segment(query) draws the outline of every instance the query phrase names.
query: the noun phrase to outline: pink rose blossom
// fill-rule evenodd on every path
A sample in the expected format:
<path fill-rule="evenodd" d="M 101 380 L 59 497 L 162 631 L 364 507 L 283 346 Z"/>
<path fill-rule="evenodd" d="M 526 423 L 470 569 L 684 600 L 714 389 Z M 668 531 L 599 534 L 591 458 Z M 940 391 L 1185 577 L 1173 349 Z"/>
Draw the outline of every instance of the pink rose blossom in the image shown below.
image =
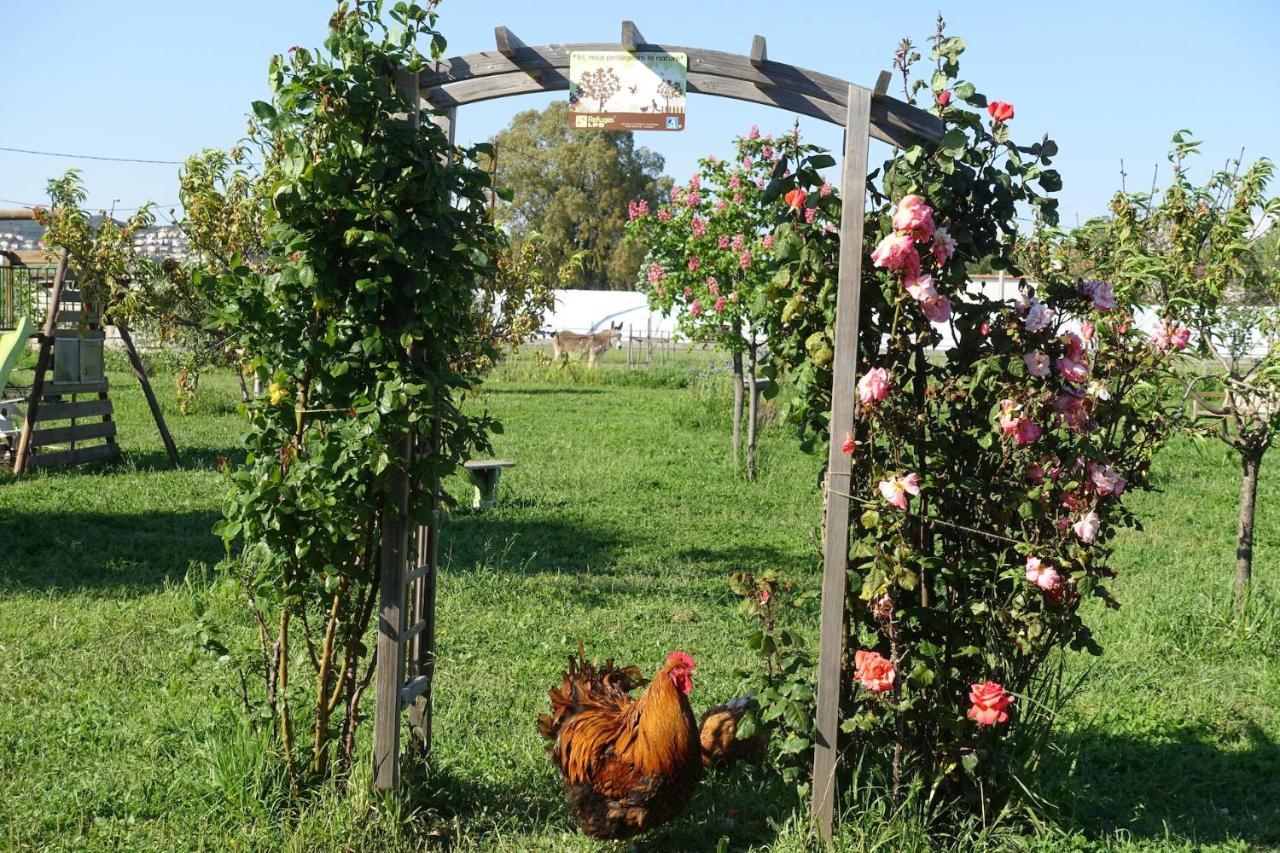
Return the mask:
<path fill-rule="evenodd" d="M 658 263 L 651 263 L 648 268 L 647 279 L 650 284 L 655 285 L 662 281 L 665 277 L 666 273 Z"/>
<path fill-rule="evenodd" d="M 1096 326 L 1093 322 L 1087 321 L 1081 322 L 1081 337 L 1086 342 L 1091 342 L 1094 338 L 1096 334 Z"/>
<path fill-rule="evenodd" d="M 1115 308 L 1117 304 L 1112 283 L 1095 280 L 1087 280 L 1081 284 L 1081 291 L 1091 299 L 1095 309 L 1102 311 L 1109 311 Z"/>
<path fill-rule="evenodd" d="M 858 380 L 857 387 L 860 403 L 864 405 L 870 405 L 881 401 L 887 397 L 890 389 L 890 374 L 883 368 L 877 367 L 869 370 Z"/>
<path fill-rule="evenodd" d="M 739 264 L 742 269 L 747 269 L 751 266 L 752 260 L 752 254 L 748 251 L 743 251 L 740 256 L 739 260 Z"/>
<path fill-rule="evenodd" d="M 1031 334 L 1045 329 L 1053 322 L 1055 314 L 1053 309 L 1043 304 L 1037 299 L 1032 299 L 1023 322 L 1025 330 Z"/>
<path fill-rule="evenodd" d="M 1077 361 L 1082 361 L 1085 356 L 1085 347 L 1084 342 L 1081 337 L 1072 332 L 1068 331 L 1061 338 L 1066 347 L 1065 353 L 1067 358 Z"/>
<path fill-rule="evenodd" d="M 743 194 L 739 192 L 735 192 L 732 198 L 733 202 L 739 204 L 743 202 L 744 198 Z"/>
<path fill-rule="evenodd" d="M 664 207 L 659 210 L 656 217 L 661 221 L 668 221 L 673 218 L 673 214 L 671 210 Z"/>
<path fill-rule="evenodd" d="M 1020 417 L 1017 413 L 1019 408 L 1012 399 L 1005 398 L 1000 401 L 999 424 L 1002 433 L 1006 435 L 1013 435 L 1017 430 Z"/>
<path fill-rule="evenodd" d="M 1035 377 L 1042 378 L 1047 377 L 1050 373 L 1050 359 L 1044 352 L 1037 350 L 1022 356 L 1029 374 Z"/>
<path fill-rule="evenodd" d="M 1173 349 L 1180 351 L 1186 348 L 1188 344 L 1191 330 L 1185 326 L 1180 326 L 1172 332 L 1170 339 Z"/>
<path fill-rule="evenodd" d="M 899 202 L 892 221 L 895 231 L 908 234 L 917 241 L 928 241 L 932 239 L 935 228 L 932 209 L 923 198 L 915 194 L 906 196 Z"/>
<path fill-rule="evenodd" d="M 819 193 L 820 197 L 828 197 L 833 191 L 833 186 L 828 182 L 824 182 L 819 189 Z"/>
<path fill-rule="evenodd" d="M 1127 480 L 1117 472 L 1109 465 L 1098 465 L 1090 463 L 1088 467 L 1089 476 L 1095 488 L 1099 494 L 1110 494 L 1118 497 L 1122 494 L 1127 484 Z"/>
<path fill-rule="evenodd" d="M 709 276 L 707 279 L 707 284 L 709 292 L 713 295 L 719 295 L 720 289 L 717 279 L 713 276 Z"/>
<path fill-rule="evenodd" d="M 896 673 L 892 663 L 877 652 L 858 649 L 855 654 L 855 680 L 871 693 L 884 693 L 893 689 Z"/>
<path fill-rule="evenodd" d="M 759 178 L 755 180 L 755 185 L 758 190 L 763 190 L 766 184 L 763 178 Z"/>
<path fill-rule="evenodd" d="M 1065 380 L 1074 384 L 1081 384 L 1087 381 L 1088 377 L 1088 366 L 1087 362 L 1081 361 L 1076 361 L 1067 357 L 1058 358 L 1057 365 L 1059 371 Z"/>
<path fill-rule="evenodd" d="M 727 208 L 729 203 L 728 200 L 722 198 L 717 201 L 715 209 L 717 213 L 722 212 Z"/>
<path fill-rule="evenodd" d="M 903 287 L 914 300 L 921 301 L 937 295 L 932 276 L 926 274 L 903 278 Z"/>
<path fill-rule="evenodd" d="M 766 145 L 762 151 L 762 155 L 767 159 L 773 159 L 774 151 L 771 146 Z"/>
<path fill-rule="evenodd" d="M 683 290 L 683 295 L 685 299 L 692 299 L 692 291 L 691 287 L 687 286 Z"/>
<path fill-rule="evenodd" d="M 938 227 L 934 232 L 931 249 L 936 261 L 940 265 L 945 264 L 955 254 L 956 243 L 945 227 Z"/>
<path fill-rule="evenodd" d="M 745 168 L 750 169 L 753 165 L 754 161 L 750 156 L 745 156 L 741 159 Z"/>
<path fill-rule="evenodd" d="M 1055 408 L 1064 422 L 1073 432 L 1082 433 L 1087 429 L 1089 421 L 1089 415 L 1087 403 L 1088 399 L 1086 395 L 1077 389 L 1064 389 L 1059 395 L 1055 403 Z"/>
<path fill-rule="evenodd" d="M 694 317 L 700 316 L 703 312 L 703 308 L 700 300 L 694 299 L 690 306 L 690 315 Z"/>
<path fill-rule="evenodd" d="M 1043 563 L 1038 557 L 1028 556 L 1026 562 L 1025 575 L 1028 582 L 1032 583 L 1042 590 L 1048 592 L 1053 590 L 1059 585 L 1061 578 L 1056 569 L 1050 565 Z"/>
<path fill-rule="evenodd" d="M 730 302 L 735 304 L 739 302 L 739 297 L 736 291 L 729 293 L 728 298 Z"/>
<path fill-rule="evenodd" d="M 1015 433 L 1015 440 L 1018 447 L 1023 447 L 1036 441 L 1042 434 L 1042 428 L 1037 424 L 1029 419 L 1024 417 L 1019 419 Z"/>
<path fill-rule="evenodd" d="M 1073 530 L 1076 536 L 1083 542 L 1088 544 L 1093 542 L 1100 528 L 1100 519 L 1095 511 L 1090 510 L 1078 519 L 1073 526 Z"/>
<path fill-rule="evenodd" d="M 723 235 L 723 234 L 719 236 L 717 243 L 719 249 L 725 250 L 729 248 L 730 242 L 728 235 Z"/>
<path fill-rule="evenodd" d="M 726 300 L 723 296 L 717 298 L 714 304 L 713 309 L 716 313 L 720 313 L 724 311 L 726 306 Z"/>
<path fill-rule="evenodd" d="M 952 307 L 948 297 L 936 294 L 923 300 L 919 303 L 923 313 L 932 323 L 945 323 L 950 319 Z"/>
<path fill-rule="evenodd" d="M 1015 697 L 1008 694 L 1000 684 L 989 680 L 979 684 L 972 684 L 969 697 L 972 704 L 967 714 L 968 718 L 973 720 L 981 726 L 987 726 L 1008 721 L 1007 708 L 1015 701 Z M 1010 118 L 1013 111 L 1010 107 Z"/>
<path fill-rule="evenodd" d="M 686 203 L 688 207 L 693 208 L 698 206 L 701 201 L 701 194 L 696 190 L 690 190 L 686 197 Z"/>
<path fill-rule="evenodd" d="M 743 233 L 738 233 L 733 236 L 730 246 L 735 251 L 740 251 L 744 248 L 745 240 Z"/>
<path fill-rule="evenodd" d="M 736 172 L 729 178 L 728 187 L 731 189 L 738 189 L 741 185 L 741 176 Z"/>
<path fill-rule="evenodd" d="M 915 248 L 913 240 L 909 234 L 896 233 L 886 236 L 870 256 L 875 266 L 904 273 L 906 277 L 913 277 L 919 273 L 919 256 Z"/>
<path fill-rule="evenodd" d="M 814 207 L 809 207 L 805 209 L 804 218 L 807 224 L 813 224 L 818 209 Z"/>
<path fill-rule="evenodd" d="M 907 495 L 919 495 L 920 491 L 918 474 L 913 472 L 902 476 L 894 476 L 882 481 L 878 485 L 879 491 L 886 501 L 898 509 L 906 510 L 908 499 Z"/>
<path fill-rule="evenodd" d="M 631 220 L 645 217 L 649 212 L 647 200 L 633 201 L 628 202 L 628 215 Z"/>
<path fill-rule="evenodd" d="M 1072 512 L 1077 512 L 1085 508 L 1086 504 L 1083 496 L 1077 493 L 1071 492 L 1063 494 L 1060 499 L 1062 507 Z"/>
<path fill-rule="evenodd" d="M 771 233 L 765 235 L 762 239 L 762 247 L 767 250 L 772 248 L 774 245 L 775 236 Z"/>
<path fill-rule="evenodd" d="M 687 265 L 690 272 L 698 271 L 701 263 L 699 258 L 696 255 L 689 258 Z"/>
<path fill-rule="evenodd" d="M 691 221 L 691 228 L 692 232 L 695 237 L 700 237 L 704 235 L 706 231 L 706 221 L 699 216 L 695 215 Z"/>
<path fill-rule="evenodd" d="M 748 136 L 748 138 L 754 140 L 759 138 L 760 132 L 758 126 L 753 124 L 750 129 Z"/>
<path fill-rule="evenodd" d="M 696 190 L 700 188 L 700 174 L 694 174 L 689 181 L 689 188 L 692 190 Z"/>

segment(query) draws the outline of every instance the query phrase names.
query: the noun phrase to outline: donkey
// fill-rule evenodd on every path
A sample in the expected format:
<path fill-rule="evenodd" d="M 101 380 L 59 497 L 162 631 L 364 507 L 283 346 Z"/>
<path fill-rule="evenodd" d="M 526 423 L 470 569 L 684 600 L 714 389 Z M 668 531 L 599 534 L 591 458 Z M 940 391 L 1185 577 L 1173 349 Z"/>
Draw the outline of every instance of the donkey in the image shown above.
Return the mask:
<path fill-rule="evenodd" d="M 594 367 L 597 359 L 608 348 L 622 349 L 622 322 L 611 324 L 609 331 L 581 334 L 569 331 L 559 331 L 553 336 L 554 360 L 562 360 L 566 364 L 571 353 L 585 354 L 589 367 Z"/>

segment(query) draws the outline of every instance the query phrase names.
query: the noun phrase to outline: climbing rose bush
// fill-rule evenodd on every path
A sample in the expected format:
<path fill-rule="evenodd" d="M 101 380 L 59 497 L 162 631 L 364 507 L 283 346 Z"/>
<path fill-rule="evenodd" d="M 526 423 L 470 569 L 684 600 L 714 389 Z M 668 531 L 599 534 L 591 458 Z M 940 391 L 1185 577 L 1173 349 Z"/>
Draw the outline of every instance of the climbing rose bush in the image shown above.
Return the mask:
<path fill-rule="evenodd" d="M 872 175 L 864 252 L 854 424 L 835 429 L 852 461 L 847 657 L 841 723 L 848 751 L 844 765 L 876 773 L 896 791 L 911 782 L 936 793 L 935 803 L 979 805 L 1030 785 L 1027 763 L 1051 716 L 1058 657 L 1068 649 L 1101 653 L 1081 609 L 1090 597 L 1117 606 L 1107 587 L 1111 543 L 1117 530 L 1135 521 L 1122 501 L 1148 482 L 1149 464 L 1172 424 L 1149 380 L 1174 346 L 1158 347 L 1132 329 L 1131 308 L 1107 282 L 1054 277 L 1038 284 L 1023 279 L 1017 300 L 997 301 L 969 284 L 968 264 L 985 257 L 1019 281 L 1015 250 L 1021 216 L 1053 225 L 1060 179 L 1050 165 L 1058 147 L 1046 137 L 1030 146 L 1013 141 L 1014 105 L 988 100 L 958 74 L 964 41 L 946 36 L 939 20 L 928 78 L 913 79 L 914 52 L 909 45 L 897 55 L 906 99 L 921 101 L 946 124 L 940 144 L 899 150 Z M 829 428 L 838 237 L 828 229 L 802 228 L 782 203 L 775 232 L 776 273 L 765 292 L 773 310 L 766 320 L 775 366 L 797 391 L 784 410 L 806 441 L 825 450 Z M 779 165 L 768 196 L 816 189 L 804 159 Z M 834 197 L 826 216 L 839 217 Z"/>

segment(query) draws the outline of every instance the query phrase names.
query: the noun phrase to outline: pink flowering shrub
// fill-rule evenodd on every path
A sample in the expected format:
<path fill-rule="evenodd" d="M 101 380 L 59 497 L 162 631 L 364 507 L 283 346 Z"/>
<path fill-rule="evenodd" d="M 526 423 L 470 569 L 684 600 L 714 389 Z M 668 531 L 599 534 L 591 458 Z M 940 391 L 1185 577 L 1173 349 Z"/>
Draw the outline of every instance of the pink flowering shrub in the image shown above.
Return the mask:
<path fill-rule="evenodd" d="M 946 122 L 941 144 L 898 151 L 872 177 L 864 252 L 854 429 L 847 439 L 853 465 L 848 650 L 858 650 L 845 666 L 843 730 L 862 767 L 880 767 L 895 784 L 909 776 L 962 802 L 1014 793 L 1026 742 L 1040 743 L 1056 668 L 1042 665 L 1066 648 L 1100 653 L 1080 606 L 1091 597 L 1115 604 L 1108 590 L 1110 543 L 1117 529 L 1133 522 L 1123 503 L 1131 489 L 1146 487 L 1150 460 L 1171 425 L 1148 381 L 1167 356 L 1132 327 L 1132 308 L 1110 283 L 1057 276 L 1022 284 L 1022 299 L 1001 303 L 968 286 L 968 263 L 987 257 L 1016 277 L 1022 272 L 1013 249 L 1022 209 L 1053 225 L 1060 179 L 1050 165 L 1058 149 L 1048 137 L 1029 145 L 1013 142 L 1014 106 L 988 100 L 958 74 L 963 41 L 938 32 L 930 82 L 914 81 L 909 91 Z M 805 227 L 787 203 L 778 202 L 768 327 L 771 351 L 798 391 L 784 408 L 794 424 L 826 455 L 839 235 Z M 809 163 L 787 152 L 777 169 L 773 196 L 835 202 Z M 834 224 L 839 208 L 824 208 Z"/>

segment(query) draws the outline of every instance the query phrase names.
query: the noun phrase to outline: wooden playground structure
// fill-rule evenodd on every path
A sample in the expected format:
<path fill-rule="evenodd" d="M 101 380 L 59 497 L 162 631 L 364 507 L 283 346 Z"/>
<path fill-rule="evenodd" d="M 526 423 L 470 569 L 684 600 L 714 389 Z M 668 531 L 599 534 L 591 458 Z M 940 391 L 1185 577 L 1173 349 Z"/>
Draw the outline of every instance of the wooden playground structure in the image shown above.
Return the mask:
<path fill-rule="evenodd" d="M 21 429 L 6 429 L 13 474 L 20 475 L 29 468 L 53 468 L 116 460 L 120 455 L 109 382 L 104 369 L 106 327 L 112 323 L 76 283 L 65 248 L 55 256 L 43 251 L 4 253 L 0 268 L 0 333 L 7 333 L 4 353 L 0 353 L 0 385 L 8 382 L 10 372 L 31 339 L 37 342 L 38 351 L 31 387 L 4 396 L 6 422 L 14 424 L 20 415 Z M 134 375 L 140 383 L 170 460 L 177 466 L 180 460 L 140 357 L 126 326 L 114 325 Z M 0 221 L 35 220 L 32 209 L 0 209 Z M 41 308 L 45 316 L 37 331 L 33 324 Z"/>

